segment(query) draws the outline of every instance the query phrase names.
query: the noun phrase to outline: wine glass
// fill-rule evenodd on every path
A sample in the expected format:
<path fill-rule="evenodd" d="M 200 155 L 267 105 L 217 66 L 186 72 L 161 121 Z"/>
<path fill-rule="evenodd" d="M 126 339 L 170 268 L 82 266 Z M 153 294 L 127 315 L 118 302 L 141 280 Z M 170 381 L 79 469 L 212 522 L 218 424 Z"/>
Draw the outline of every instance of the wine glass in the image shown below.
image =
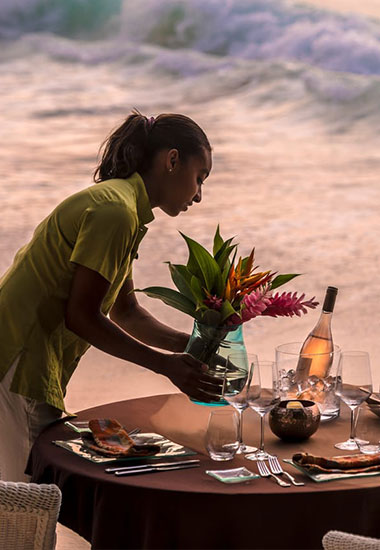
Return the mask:
<path fill-rule="evenodd" d="M 249 453 L 256 451 L 258 448 L 245 445 L 242 439 L 242 412 L 249 407 L 248 402 L 248 390 L 251 380 L 254 368 L 258 361 L 257 355 L 252 354 L 248 354 L 244 351 L 240 352 L 234 352 L 228 355 L 226 363 L 226 367 L 224 375 L 223 396 L 228 403 L 235 408 L 238 413 L 239 423 L 238 421 L 239 446 L 236 454 Z"/>
<path fill-rule="evenodd" d="M 248 402 L 250 407 L 260 415 L 261 433 L 259 450 L 245 457 L 250 460 L 264 460 L 272 456 L 266 452 L 264 448 L 264 435 L 265 415 L 275 406 L 280 402 L 280 391 L 278 381 L 278 374 L 276 362 L 266 361 L 259 361 L 254 367 L 251 383 L 248 392 Z M 264 384 L 269 385 L 266 388 Z"/>
<path fill-rule="evenodd" d="M 335 444 L 335 447 L 342 450 L 358 450 L 358 446 L 356 438 L 356 433 L 355 411 L 368 397 L 372 392 L 372 382 L 369 355 L 367 352 L 357 351 L 348 351 L 342 353 L 339 362 L 336 383 L 335 392 L 341 399 L 351 409 L 351 429 L 349 439 L 341 443 Z"/>

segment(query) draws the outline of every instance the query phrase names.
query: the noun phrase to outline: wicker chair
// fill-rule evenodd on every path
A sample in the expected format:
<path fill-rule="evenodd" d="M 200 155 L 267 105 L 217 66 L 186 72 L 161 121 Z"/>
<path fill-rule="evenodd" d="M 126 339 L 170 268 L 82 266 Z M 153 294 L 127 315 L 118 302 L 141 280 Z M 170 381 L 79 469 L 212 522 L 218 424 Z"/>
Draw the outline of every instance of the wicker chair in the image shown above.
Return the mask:
<path fill-rule="evenodd" d="M 0 481 L 0 550 L 54 550 L 56 541 L 56 525 L 61 502 L 61 491 L 56 485 L 39 484 L 19 482 L 8 482 Z"/>
<path fill-rule="evenodd" d="M 380 550 L 380 539 L 372 538 L 333 530 L 328 532 L 323 536 L 322 542 L 324 550 Z"/>

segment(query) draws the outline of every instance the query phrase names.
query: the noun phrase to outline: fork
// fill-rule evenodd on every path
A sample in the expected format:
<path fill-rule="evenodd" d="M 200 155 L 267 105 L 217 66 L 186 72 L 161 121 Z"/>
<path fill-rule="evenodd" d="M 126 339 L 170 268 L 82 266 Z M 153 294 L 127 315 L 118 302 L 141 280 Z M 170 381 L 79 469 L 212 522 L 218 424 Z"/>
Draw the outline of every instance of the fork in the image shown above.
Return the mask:
<path fill-rule="evenodd" d="M 294 477 L 290 474 L 288 472 L 284 471 L 279 461 L 277 456 L 272 456 L 267 460 L 269 460 L 269 464 L 271 472 L 274 474 L 282 475 L 285 474 L 295 486 L 303 486 L 306 485 L 302 482 L 300 482 L 296 481 Z"/>
<path fill-rule="evenodd" d="M 285 487 L 289 487 L 292 485 L 286 482 L 285 482 L 271 472 L 269 470 L 267 466 L 264 461 L 258 459 L 257 463 L 259 474 L 263 477 L 273 477 L 280 486 Z"/>

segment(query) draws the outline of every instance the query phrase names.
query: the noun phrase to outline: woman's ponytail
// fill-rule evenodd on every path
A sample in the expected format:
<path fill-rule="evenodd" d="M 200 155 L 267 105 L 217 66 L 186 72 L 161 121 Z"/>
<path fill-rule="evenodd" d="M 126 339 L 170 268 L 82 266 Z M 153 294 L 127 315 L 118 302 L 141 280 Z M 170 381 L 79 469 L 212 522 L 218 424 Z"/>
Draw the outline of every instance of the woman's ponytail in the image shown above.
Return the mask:
<path fill-rule="evenodd" d="M 94 179 L 96 183 L 114 178 L 120 178 L 125 179 L 131 176 L 136 171 L 149 169 L 154 157 L 160 150 L 176 148 L 179 152 L 180 158 L 184 162 L 189 156 L 198 154 L 204 149 L 211 151 L 211 146 L 203 130 L 190 118 L 180 114 L 161 114 L 156 118 L 152 117 L 148 119 L 135 109 L 121 126 L 114 131 L 102 146 L 103 150 L 102 157 L 94 173 Z"/>
<path fill-rule="evenodd" d="M 134 111 L 125 121 L 122 125 L 113 132 L 102 145 L 103 151 L 101 160 L 94 173 L 94 182 L 99 182 L 114 178 L 127 178 L 135 172 L 143 160 L 149 131 L 149 127 L 147 118 L 137 111 Z"/>

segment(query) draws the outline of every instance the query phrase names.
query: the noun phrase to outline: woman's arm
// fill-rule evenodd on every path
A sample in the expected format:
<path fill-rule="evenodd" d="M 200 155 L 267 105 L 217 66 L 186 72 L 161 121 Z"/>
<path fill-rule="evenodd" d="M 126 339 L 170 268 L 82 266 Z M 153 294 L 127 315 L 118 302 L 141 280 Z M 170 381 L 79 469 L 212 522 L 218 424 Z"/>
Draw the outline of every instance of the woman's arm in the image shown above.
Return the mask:
<path fill-rule="evenodd" d="M 101 310 L 101 306 L 109 288 L 109 282 L 96 272 L 81 265 L 77 265 L 73 278 L 65 313 L 65 319 L 66 327 L 80 337 L 104 352 L 145 367 L 156 373 L 167 376 L 181 391 L 194 398 L 204 401 L 211 401 L 207 392 L 221 393 L 222 381 L 205 374 L 206 366 L 187 354 L 165 354 L 151 348 L 139 342 L 130 336 L 104 315 Z"/>
<path fill-rule="evenodd" d="M 175 352 L 183 352 L 189 339 L 189 334 L 184 333 L 171 328 L 155 319 L 149 312 L 138 303 L 136 295 L 133 291 L 133 280 L 127 279 L 119 293 L 116 301 L 110 312 L 110 318 L 118 325 L 129 334 L 147 345 Z"/>

